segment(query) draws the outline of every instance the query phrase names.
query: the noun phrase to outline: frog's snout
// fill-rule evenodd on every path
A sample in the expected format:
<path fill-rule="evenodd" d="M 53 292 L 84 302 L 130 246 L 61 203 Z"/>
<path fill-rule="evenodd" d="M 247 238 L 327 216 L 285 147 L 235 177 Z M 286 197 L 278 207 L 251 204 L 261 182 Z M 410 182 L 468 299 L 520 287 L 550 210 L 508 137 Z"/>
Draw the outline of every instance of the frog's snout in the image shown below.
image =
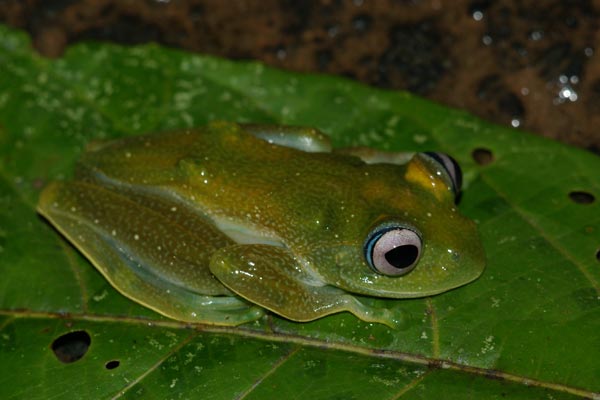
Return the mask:
<path fill-rule="evenodd" d="M 452 190 L 454 194 L 456 204 L 459 201 L 462 184 L 462 171 L 459 165 L 455 159 L 448 155 L 444 153 L 438 152 L 425 152 L 424 154 L 431 158 L 435 163 L 437 163 L 448 176 L 451 184 Z"/>

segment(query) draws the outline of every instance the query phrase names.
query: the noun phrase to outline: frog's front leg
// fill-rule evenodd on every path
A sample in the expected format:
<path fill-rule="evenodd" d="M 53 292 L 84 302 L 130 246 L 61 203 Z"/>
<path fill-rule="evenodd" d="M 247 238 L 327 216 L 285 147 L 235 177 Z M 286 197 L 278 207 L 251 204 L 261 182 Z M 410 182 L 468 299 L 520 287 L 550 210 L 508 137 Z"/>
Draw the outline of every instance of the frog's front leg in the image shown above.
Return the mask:
<path fill-rule="evenodd" d="M 262 124 L 241 124 L 241 127 L 247 132 L 270 143 L 293 148 L 307 152 L 330 152 L 332 148 L 329 138 L 315 128 L 292 126 L 286 126 Z"/>
<path fill-rule="evenodd" d="M 398 327 L 400 320 L 390 310 L 383 308 L 371 308 L 363 304 L 353 296 L 338 288 L 324 284 L 317 277 L 305 272 L 300 260 L 285 248 L 266 245 L 236 245 L 221 249 L 211 257 L 210 268 L 212 273 L 226 286 L 240 296 L 277 314 L 295 321 L 309 321 L 342 311 L 349 311 L 364 321 L 382 323 L 394 328 Z"/>

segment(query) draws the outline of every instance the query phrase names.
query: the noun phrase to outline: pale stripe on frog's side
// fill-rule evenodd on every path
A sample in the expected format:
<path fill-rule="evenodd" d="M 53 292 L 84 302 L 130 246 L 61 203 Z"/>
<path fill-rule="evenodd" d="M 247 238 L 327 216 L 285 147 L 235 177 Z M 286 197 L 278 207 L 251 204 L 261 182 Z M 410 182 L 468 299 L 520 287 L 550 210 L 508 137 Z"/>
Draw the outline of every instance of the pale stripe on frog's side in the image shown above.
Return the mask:
<path fill-rule="evenodd" d="M 459 214 L 453 202 L 461 186 L 456 163 L 440 154 L 385 153 L 363 148 L 332 150 L 327 137 L 315 129 L 215 122 L 204 128 L 127 138 L 91 147 L 81 158 L 72 181 L 51 183 L 42 193 L 38 209 L 121 293 L 164 315 L 183 321 L 236 326 L 262 317 L 265 309 L 295 321 L 310 321 L 332 313 L 348 311 L 364 320 L 398 327 L 399 315 L 385 308 L 371 308 L 354 295 L 403 299 L 437 294 L 467 283 L 479 277 L 486 263 L 474 223 Z"/>

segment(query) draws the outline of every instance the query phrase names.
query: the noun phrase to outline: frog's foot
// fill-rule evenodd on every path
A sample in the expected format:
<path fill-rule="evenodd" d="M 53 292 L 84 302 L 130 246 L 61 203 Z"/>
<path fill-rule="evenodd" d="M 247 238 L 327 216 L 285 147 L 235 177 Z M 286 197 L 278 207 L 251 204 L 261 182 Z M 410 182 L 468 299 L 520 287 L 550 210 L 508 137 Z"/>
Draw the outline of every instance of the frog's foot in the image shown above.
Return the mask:
<path fill-rule="evenodd" d="M 260 244 L 255 245 L 236 245 L 223 248 L 214 254 L 210 263 L 210 268 L 214 275 L 227 287 L 242 297 L 279 315 L 295 321 L 311 321 L 330 314 L 347 311 L 352 313 L 362 320 L 372 322 L 382 323 L 395 328 L 401 323 L 396 315 L 384 308 L 370 308 L 348 293 L 338 288 L 327 285 L 302 270 L 302 266 L 290 251 L 284 248 Z"/>
<path fill-rule="evenodd" d="M 399 306 L 391 308 L 370 305 L 353 296 L 351 296 L 353 303 L 349 305 L 348 310 L 359 318 L 364 321 L 378 323 L 386 325 L 391 328 L 395 329 L 399 329 L 405 325 L 405 315 Z M 402 300 L 394 300 L 399 302 Z"/>
<path fill-rule="evenodd" d="M 164 199 L 148 197 L 142 193 L 125 196 L 90 183 L 76 182 L 50 184 L 42 194 L 38 208 L 40 213 L 45 217 L 85 255 L 111 284 L 124 295 L 166 316 L 180 321 L 224 325 L 236 325 L 261 318 L 264 311 L 233 295 L 214 278 L 208 269 L 208 252 L 212 253 L 216 247 L 230 243 L 229 239 L 221 236 L 205 220 L 179 205 L 177 214 L 171 211 L 172 205 Z"/>

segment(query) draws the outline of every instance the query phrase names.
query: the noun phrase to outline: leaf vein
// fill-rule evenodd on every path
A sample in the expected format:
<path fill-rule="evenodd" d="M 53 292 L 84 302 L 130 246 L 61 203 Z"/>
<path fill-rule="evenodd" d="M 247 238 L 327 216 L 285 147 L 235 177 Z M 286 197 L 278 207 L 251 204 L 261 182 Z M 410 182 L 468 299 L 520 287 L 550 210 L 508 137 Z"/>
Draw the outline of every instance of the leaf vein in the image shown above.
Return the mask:
<path fill-rule="evenodd" d="M 296 348 L 279 358 L 273 365 L 271 369 L 267 371 L 259 378 L 246 390 L 239 395 L 235 400 L 240 400 L 245 398 L 257 388 L 261 383 L 275 372 L 286 362 L 294 356 L 301 348 L 301 346 L 297 346 Z"/>
<path fill-rule="evenodd" d="M 531 219 L 525 210 L 521 209 L 516 203 L 510 201 L 510 198 L 504 193 L 493 183 L 491 179 L 487 178 L 485 174 L 481 174 L 481 178 L 506 202 L 511 205 L 517 214 L 536 231 L 538 232 L 540 236 L 559 252 L 565 259 L 575 265 L 582 274 L 590 283 L 600 296 L 600 284 L 596 281 L 592 275 L 579 261 L 575 259 L 569 251 L 558 243 L 552 238 L 547 235 L 542 228 Z"/>
<path fill-rule="evenodd" d="M 171 355 L 180 349 L 201 333 L 227 334 L 280 343 L 289 343 L 309 347 L 342 351 L 370 357 L 395 360 L 420 365 L 430 366 L 461 372 L 495 380 L 503 380 L 524 385 L 544 388 L 596 400 L 600 400 L 600 393 L 564 384 L 549 382 L 507 372 L 472 366 L 448 360 L 422 356 L 394 350 L 386 350 L 370 348 L 348 343 L 338 343 L 316 338 L 305 337 L 298 335 L 258 330 L 254 330 L 247 328 L 197 324 L 192 324 L 171 320 L 154 320 L 147 318 L 114 316 L 74 313 L 66 315 L 60 313 L 0 309 L 0 315 L 12 316 L 16 318 L 59 319 L 64 320 L 68 318 L 72 320 L 99 322 L 116 322 L 140 325 L 153 324 L 151 326 L 174 329 L 189 329 L 193 327 L 197 331 L 185 340 L 155 364 L 152 369 L 155 369 Z M 133 382 L 113 398 L 117 399 L 132 387 Z M 135 380 L 138 382 L 151 372 L 149 370 Z"/>
<path fill-rule="evenodd" d="M 179 351 L 193 339 L 198 336 L 198 332 L 195 332 L 183 340 L 176 346 L 172 348 L 164 355 L 153 365 L 132 381 L 121 390 L 117 394 L 111 398 L 113 400 L 121 398 L 123 396 L 136 385 L 149 375 L 152 372 L 162 365 L 168 358 Z"/>

